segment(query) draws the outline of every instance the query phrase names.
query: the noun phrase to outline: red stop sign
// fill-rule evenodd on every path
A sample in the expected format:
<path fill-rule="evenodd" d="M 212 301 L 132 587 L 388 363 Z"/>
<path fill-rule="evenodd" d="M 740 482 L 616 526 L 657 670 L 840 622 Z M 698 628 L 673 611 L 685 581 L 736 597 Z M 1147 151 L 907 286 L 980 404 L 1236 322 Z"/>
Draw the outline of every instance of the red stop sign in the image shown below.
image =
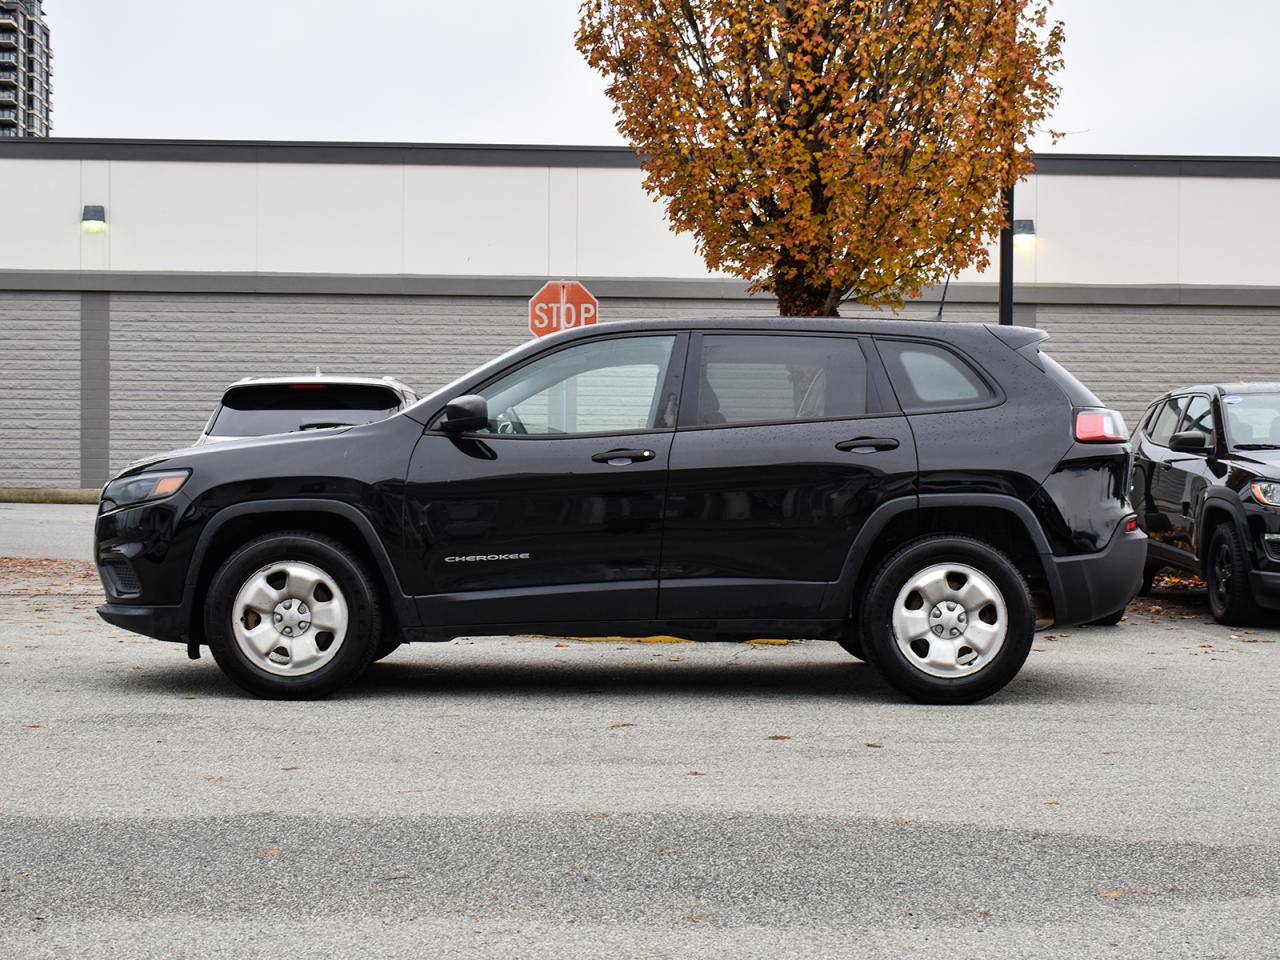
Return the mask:
<path fill-rule="evenodd" d="M 548 281 L 529 301 L 529 328 L 535 336 L 543 336 L 560 330 L 595 324 L 598 320 L 599 308 L 598 300 L 578 281 Z"/>

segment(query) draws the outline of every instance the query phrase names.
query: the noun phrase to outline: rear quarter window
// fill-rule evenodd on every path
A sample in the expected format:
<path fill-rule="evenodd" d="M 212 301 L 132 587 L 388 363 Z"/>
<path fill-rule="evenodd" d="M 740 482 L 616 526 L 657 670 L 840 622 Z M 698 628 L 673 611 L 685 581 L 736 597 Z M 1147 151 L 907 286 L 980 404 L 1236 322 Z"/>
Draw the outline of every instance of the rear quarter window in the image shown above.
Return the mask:
<path fill-rule="evenodd" d="M 965 360 L 948 348 L 935 344 L 911 341 L 877 340 L 878 346 L 902 409 L 907 412 L 926 412 L 979 407 L 988 405 L 996 400 L 995 393 L 982 376 Z"/>

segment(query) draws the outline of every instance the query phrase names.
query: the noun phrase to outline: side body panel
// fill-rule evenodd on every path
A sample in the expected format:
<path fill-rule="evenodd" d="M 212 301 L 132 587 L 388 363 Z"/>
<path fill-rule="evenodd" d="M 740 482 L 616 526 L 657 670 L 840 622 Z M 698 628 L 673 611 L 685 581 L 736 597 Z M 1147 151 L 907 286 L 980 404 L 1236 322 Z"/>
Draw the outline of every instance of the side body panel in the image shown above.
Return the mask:
<path fill-rule="evenodd" d="M 672 433 L 648 432 L 632 436 L 535 438 L 497 436 L 454 438 L 430 431 L 421 438 L 410 465 L 406 488 L 407 588 L 418 596 L 422 619 L 429 624 L 497 623 L 545 617 L 566 620 L 653 618 L 656 614 L 661 525 Z M 617 448 L 642 448 L 654 454 L 646 462 L 595 462 L 592 456 Z"/>

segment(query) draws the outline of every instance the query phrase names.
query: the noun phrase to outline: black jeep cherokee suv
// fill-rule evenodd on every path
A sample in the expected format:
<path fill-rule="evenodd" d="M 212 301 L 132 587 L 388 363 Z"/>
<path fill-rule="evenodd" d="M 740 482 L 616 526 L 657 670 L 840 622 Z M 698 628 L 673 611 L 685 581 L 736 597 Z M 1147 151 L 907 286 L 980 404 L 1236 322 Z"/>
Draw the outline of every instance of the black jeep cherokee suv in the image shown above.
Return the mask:
<path fill-rule="evenodd" d="M 1136 432 L 1133 496 L 1143 530 L 1151 537 L 1144 586 L 1165 565 L 1204 576 L 1211 612 L 1220 623 L 1241 625 L 1258 622 L 1280 608 L 1280 383 L 1187 386 L 1159 397 L 1146 411 Z"/>
<path fill-rule="evenodd" d="M 1076 624 L 1117 616 L 1139 587 L 1147 548 L 1128 501 L 1131 454 L 1121 419 L 1037 347 L 1046 334 L 1027 328 L 882 320 L 719 319 L 621 322 L 565 332 L 523 345 L 383 422 L 193 448 L 132 465 L 105 487 L 96 528 L 96 556 L 107 595 L 104 620 L 153 637 L 186 643 L 193 657 L 204 644 L 234 682 L 262 697 L 316 697 L 335 691 L 403 642 L 492 634 L 672 634 L 711 641 L 763 636 L 837 640 L 909 697 L 932 702 L 973 702 L 1003 688 L 1026 660 L 1037 621 Z"/>

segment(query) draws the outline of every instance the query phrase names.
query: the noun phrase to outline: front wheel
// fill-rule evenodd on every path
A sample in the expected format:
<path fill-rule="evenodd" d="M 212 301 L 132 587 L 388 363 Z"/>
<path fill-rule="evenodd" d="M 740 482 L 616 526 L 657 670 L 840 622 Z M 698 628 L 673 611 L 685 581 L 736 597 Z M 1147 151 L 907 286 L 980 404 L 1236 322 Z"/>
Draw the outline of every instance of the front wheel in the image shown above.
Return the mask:
<path fill-rule="evenodd" d="M 1210 538 L 1205 565 L 1205 578 L 1210 609 L 1215 620 L 1225 625 L 1234 626 L 1248 625 L 1259 620 L 1260 611 L 1253 597 L 1249 580 L 1249 560 L 1245 546 L 1234 525 L 1230 521 L 1217 525 Z"/>
<path fill-rule="evenodd" d="M 378 594 L 364 568 L 343 544 L 330 538 L 302 531 L 271 533 L 244 544 L 224 562 L 209 585 L 205 603 L 205 634 L 215 661 L 232 681 L 257 696 L 274 699 L 312 699 L 327 696 L 353 681 L 366 669 L 378 650 L 382 627 Z"/>
<path fill-rule="evenodd" d="M 1034 604 L 1024 577 L 1004 554 L 989 544 L 963 536 L 932 536 L 909 543 L 888 558 L 873 576 L 865 598 L 861 638 L 868 659 L 894 688 L 913 699 L 928 703 L 959 704 L 976 702 L 998 692 L 1016 676 L 1031 649 L 1035 623 Z"/>

